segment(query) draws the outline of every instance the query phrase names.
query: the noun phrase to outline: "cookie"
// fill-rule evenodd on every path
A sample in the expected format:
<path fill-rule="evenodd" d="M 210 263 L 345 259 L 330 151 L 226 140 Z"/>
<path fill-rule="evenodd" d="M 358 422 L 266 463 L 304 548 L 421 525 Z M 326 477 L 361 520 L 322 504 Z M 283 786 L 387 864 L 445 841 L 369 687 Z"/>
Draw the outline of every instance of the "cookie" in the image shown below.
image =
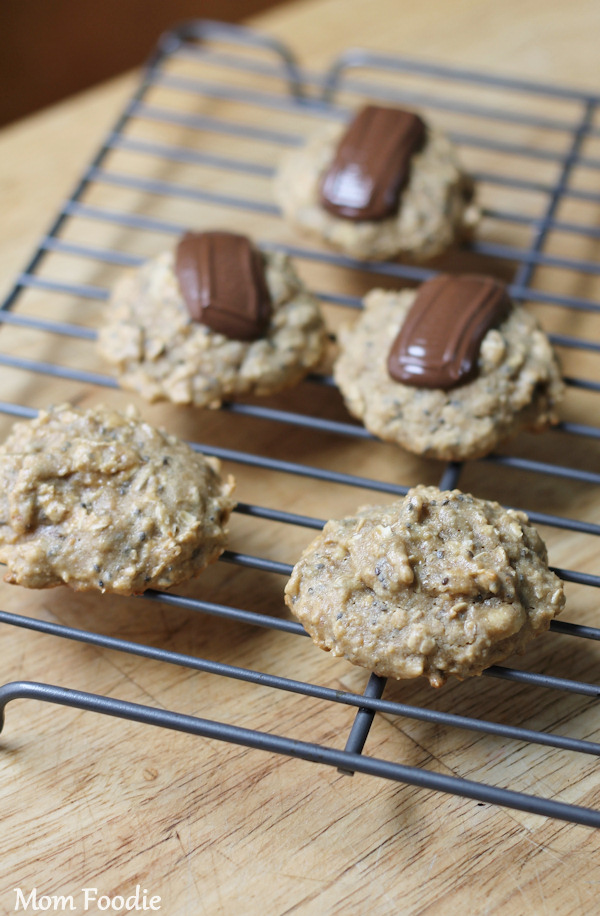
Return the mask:
<path fill-rule="evenodd" d="M 223 232 L 187 233 L 172 251 L 163 253 L 117 283 L 108 304 L 106 320 L 99 333 L 99 351 L 117 370 L 121 387 L 136 392 L 148 400 L 169 399 L 175 403 L 217 408 L 224 400 L 246 395 L 268 395 L 298 382 L 319 362 L 326 346 L 326 330 L 318 301 L 307 291 L 285 255 L 259 253 L 244 236 Z"/>
<path fill-rule="evenodd" d="M 404 679 L 423 675 L 437 688 L 451 675 L 464 680 L 515 653 L 521 653 L 532 638 L 547 630 L 553 617 L 564 607 L 565 597 L 560 579 L 548 569 L 546 546 L 523 512 L 503 509 L 499 504 L 459 492 L 420 486 L 392 505 L 363 507 L 355 516 L 329 522 L 302 554 L 285 589 L 285 601 L 319 647 L 382 676 Z"/>
<path fill-rule="evenodd" d="M 77 590 L 138 594 L 150 588 L 165 588 L 197 575 L 223 552 L 227 535 L 226 525 L 233 506 L 234 478 L 221 479 L 218 460 L 197 454 L 188 445 L 140 420 L 132 410 L 123 414 L 102 405 L 85 410 L 63 405 L 39 413 L 36 419 L 16 424 L 0 451 L 0 560 L 8 566 L 5 581 L 33 588 L 46 588 L 66 584 Z"/>
<path fill-rule="evenodd" d="M 298 228 L 320 238 L 336 249 L 358 259 L 383 260 L 400 257 L 418 261 L 430 258 L 471 235 L 479 219 L 479 209 L 473 201 L 473 183 L 460 167 L 454 147 L 442 131 L 426 126 L 417 115 L 397 109 L 369 105 L 359 111 L 349 125 L 328 125 L 309 139 L 303 147 L 292 151 L 283 158 L 275 178 L 274 193 L 285 217 Z"/>
<path fill-rule="evenodd" d="M 529 310 L 511 302 L 502 284 L 485 277 L 440 275 L 415 290 L 396 292 L 372 290 L 364 300 L 364 310 L 354 326 L 339 331 L 339 354 L 334 367 L 334 377 L 350 412 L 362 421 L 370 432 L 382 439 L 396 443 L 413 452 L 438 459 L 461 460 L 481 456 L 491 451 L 499 442 L 523 428 L 539 431 L 558 421 L 556 407 L 565 393 L 559 366 L 549 340 Z M 486 304 L 493 308 L 494 295 L 499 311 L 487 314 Z"/>

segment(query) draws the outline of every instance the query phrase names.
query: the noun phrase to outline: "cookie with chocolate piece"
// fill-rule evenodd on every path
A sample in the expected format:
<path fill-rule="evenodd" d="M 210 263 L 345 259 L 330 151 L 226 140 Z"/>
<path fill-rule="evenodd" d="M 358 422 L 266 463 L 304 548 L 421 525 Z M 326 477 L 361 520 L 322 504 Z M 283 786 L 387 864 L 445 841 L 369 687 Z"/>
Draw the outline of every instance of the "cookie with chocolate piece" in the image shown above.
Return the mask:
<path fill-rule="evenodd" d="M 376 105 L 367 105 L 359 110 L 348 126 L 330 125 L 309 139 L 305 146 L 288 154 L 282 162 L 275 179 L 275 194 L 285 216 L 298 227 L 321 238 L 334 247 L 356 258 L 382 260 L 399 256 L 417 260 L 430 258 L 471 234 L 479 219 L 479 211 L 473 200 L 473 183 L 461 168 L 452 144 L 440 131 L 427 126 L 417 113 Z"/>
<path fill-rule="evenodd" d="M 503 509 L 499 504 L 459 492 L 420 486 L 409 491 L 405 498 L 389 505 L 364 507 L 351 517 L 329 521 L 297 561 L 285 590 L 285 601 L 319 647 L 382 676 L 404 679 L 426 676 L 433 687 L 440 687 L 451 675 L 461 679 L 481 674 L 483 670 L 515 653 L 522 653 L 531 639 L 546 631 L 566 602 L 561 581 L 548 567 L 546 546 L 523 512 Z"/>
<path fill-rule="evenodd" d="M 149 261 L 117 282 L 108 304 L 106 321 L 99 334 L 99 346 L 103 357 L 117 367 L 121 387 L 137 392 L 150 401 L 168 399 L 176 403 L 216 408 L 225 400 L 249 394 L 267 395 L 299 382 L 321 359 L 326 345 L 326 330 L 319 303 L 306 289 L 285 255 L 260 252 L 248 238 L 233 232 L 187 232 L 172 249 Z"/>
<path fill-rule="evenodd" d="M 376 437 L 395 442 L 415 453 L 446 460 L 461 460 L 486 455 L 500 442 L 523 428 L 539 431 L 558 421 L 556 407 L 565 393 L 557 358 L 547 337 L 531 313 L 522 306 L 512 302 L 504 285 L 492 278 L 474 275 L 439 275 L 416 290 L 392 291 L 372 290 L 364 300 L 364 310 L 354 326 L 342 329 L 339 335 L 340 352 L 334 367 L 334 377 L 348 408 Z"/>

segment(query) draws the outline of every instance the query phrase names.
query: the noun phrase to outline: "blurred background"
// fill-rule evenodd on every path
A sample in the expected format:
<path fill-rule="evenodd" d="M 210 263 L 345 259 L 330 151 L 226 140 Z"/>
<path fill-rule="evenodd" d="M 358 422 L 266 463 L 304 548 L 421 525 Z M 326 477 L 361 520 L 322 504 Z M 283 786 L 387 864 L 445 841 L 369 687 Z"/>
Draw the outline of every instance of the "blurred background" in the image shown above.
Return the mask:
<path fill-rule="evenodd" d="M 279 0 L 0 0 L 0 34 L 2 38 L 2 52 L 0 56 L 0 127 L 66 97 L 143 63 L 150 53 L 162 31 L 180 21 L 192 18 L 202 18 L 236 22 L 278 4 Z"/>

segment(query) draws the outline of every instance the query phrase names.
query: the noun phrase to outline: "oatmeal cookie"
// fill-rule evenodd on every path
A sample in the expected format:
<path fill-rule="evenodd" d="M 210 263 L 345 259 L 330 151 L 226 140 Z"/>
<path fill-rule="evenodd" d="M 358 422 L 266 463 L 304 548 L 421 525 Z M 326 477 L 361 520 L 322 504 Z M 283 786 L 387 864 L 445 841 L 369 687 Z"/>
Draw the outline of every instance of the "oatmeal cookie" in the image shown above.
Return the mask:
<path fill-rule="evenodd" d="M 75 589 L 138 595 L 149 588 L 166 588 L 196 575 L 223 552 L 227 534 L 226 525 L 233 507 L 233 478 L 221 479 L 218 460 L 197 454 L 188 445 L 140 420 L 133 411 L 123 414 L 102 405 L 85 410 L 63 405 L 42 412 L 33 420 L 17 423 L 0 450 L 0 560 L 7 564 L 6 582 L 33 588 L 54 587 L 64 583 Z"/>
<path fill-rule="evenodd" d="M 223 400 L 251 394 L 264 395 L 276 392 L 301 380 L 321 360 L 326 344 L 326 330 L 318 301 L 306 290 L 287 257 L 277 253 L 260 255 L 271 311 L 256 337 L 229 336 L 224 330 L 226 322 L 213 321 L 213 327 L 191 314 L 184 296 L 185 289 L 177 273 L 177 246 L 176 250 L 163 253 L 117 283 L 108 304 L 106 321 L 99 334 L 99 347 L 104 359 L 116 366 L 121 387 L 137 392 L 149 401 L 168 399 L 175 403 L 217 408 Z M 226 301 L 224 309 L 206 309 L 214 316 L 227 318 L 227 328 L 234 323 Z M 227 262 L 222 270 L 220 295 L 232 277 Z M 233 292 L 248 291 L 251 282 L 242 275 Z M 202 311 L 202 297 L 211 292 L 201 288 L 197 292 L 198 311 Z M 205 273 L 210 277 L 214 272 L 210 267 Z"/>
<path fill-rule="evenodd" d="M 411 385 L 391 377 L 389 369 L 389 357 L 395 340 L 405 324 L 418 295 L 413 289 L 396 292 L 373 289 L 364 299 L 364 311 L 352 327 L 342 329 L 338 337 L 340 349 L 334 368 L 334 377 L 352 414 L 361 420 L 370 432 L 382 439 L 394 442 L 415 453 L 446 460 L 461 460 L 481 456 L 491 451 L 499 442 L 523 428 L 539 431 L 557 421 L 556 407 L 565 392 L 559 366 L 551 344 L 533 316 L 523 307 L 514 303 L 498 326 L 489 328 L 480 340 L 475 362 L 475 375 L 449 387 L 420 387 L 418 375 Z"/>
<path fill-rule="evenodd" d="M 340 146 L 353 129 L 356 145 L 373 130 L 373 142 L 368 150 L 358 150 L 355 162 L 345 162 L 345 172 L 341 166 L 334 187 L 346 192 L 345 198 L 351 201 L 359 198 L 363 187 L 372 187 L 382 183 L 362 175 L 365 159 L 373 155 L 379 158 L 376 164 L 380 171 L 384 164 L 379 154 L 391 132 L 386 125 L 388 114 L 409 114 L 367 105 L 347 128 L 343 125 L 328 125 L 310 138 L 302 148 L 290 152 L 282 160 L 274 182 L 275 197 L 285 217 L 300 229 L 320 238 L 342 252 L 359 259 L 384 260 L 399 256 L 416 261 L 428 259 L 440 253 L 451 245 L 471 235 L 479 219 L 479 209 L 473 200 L 473 183 L 460 167 L 454 147 L 441 131 L 428 127 L 422 146 L 412 146 L 409 164 L 392 189 L 395 202 L 393 210 L 384 215 L 367 206 L 363 211 L 341 207 L 328 209 L 323 194 L 323 187 Z M 383 114 L 381 127 L 372 116 L 361 129 L 354 130 L 355 123 L 362 123 L 365 113 Z M 390 150 L 390 157 L 394 162 L 407 153 L 403 137 L 396 150 Z M 338 193 L 331 195 L 335 201 L 343 198 Z"/>
<path fill-rule="evenodd" d="M 523 512 L 503 509 L 499 504 L 459 492 L 420 486 L 392 505 L 363 507 L 354 517 L 329 522 L 300 558 L 285 589 L 285 601 L 319 647 L 378 674 L 401 679 L 425 675 L 433 686 L 441 686 L 451 674 L 461 679 L 477 674 L 514 653 L 521 653 L 530 639 L 545 631 L 566 602 L 560 579 L 548 569 L 546 546 Z"/>

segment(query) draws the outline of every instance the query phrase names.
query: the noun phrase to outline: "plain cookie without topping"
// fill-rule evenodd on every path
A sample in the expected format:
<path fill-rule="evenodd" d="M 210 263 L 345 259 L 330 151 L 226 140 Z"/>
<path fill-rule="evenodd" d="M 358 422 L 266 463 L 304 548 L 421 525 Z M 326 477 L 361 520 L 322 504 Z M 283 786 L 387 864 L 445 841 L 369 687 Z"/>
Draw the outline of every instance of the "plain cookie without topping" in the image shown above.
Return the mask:
<path fill-rule="evenodd" d="M 175 269 L 175 253 L 171 250 L 151 260 L 116 284 L 108 304 L 106 321 L 99 333 L 99 350 L 106 360 L 116 366 L 121 387 L 137 392 L 150 402 L 165 398 L 175 403 L 215 408 L 224 400 L 250 394 L 267 395 L 297 383 L 320 361 L 326 345 L 326 330 L 318 301 L 306 290 L 287 257 L 279 254 L 264 254 L 266 280 L 272 302 L 272 313 L 264 337 L 251 341 L 232 339 L 193 319 L 186 307 Z"/>
<path fill-rule="evenodd" d="M 355 258 L 381 260 L 405 256 L 412 260 L 429 259 L 472 234 L 479 219 L 479 209 L 472 201 L 472 183 L 460 167 L 453 145 L 440 131 L 429 129 L 425 147 L 413 157 L 408 182 L 403 191 L 397 212 L 390 217 L 374 220 L 351 220 L 334 215 L 322 207 L 320 196 L 320 182 L 334 156 L 337 144 L 344 130 L 344 125 L 329 125 L 307 141 L 306 145 L 287 154 L 282 161 L 275 178 L 274 193 L 285 217 L 300 229 L 322 239 L 333 247 Z"/>
<path fill-rule="evenodd" d="M 140 420 L 133 412 L 124 414 L 100 405 L 86 411 L 63 405 L 40 413 L 37 418 L 16 424 L 0 451 L 0 558 L 9 568 L 4 580 L 32 588 L 54 587 L 64 583 L 75 589 L 137 595 L 150 588 L 165 588 L 195 576 L 222 554 L 227 536 L 227 522 L 233 507 L 233 478 L 221 479 L 219 461 L 197 454 L 188 445 Z"/>
<path fill-rule="evenodd" d="M 461 679 L 474 675 L 514 653 L 521 653 L 532 638 L 545 631 L 566 601 L 560 579 L 548 569 L 546 547 L 525 514 L 460 492 L 420 486 L 410 491 L 404 499 L 390 505 L 363 507 L 355 516 L 329 522 L 297 562 L 285 590 L 285 601 L 319 647 L 380 675 L 403 679 L 425 675 L 433 686 L 441 686 L 451 674 Z"/>
<path fill-rule="evenodd" d="M 558 421 L 555 407 L 565 393 L 559 366 L 551 344 L 533 316 L 523 306 L 515 305 L 499 327 L 490 329 L 481 341 L 476 378 L 449 390 L 416 387 L 396 381 L 388 372 L 388 355 L 417 295 L 415 290 L 396 291 L 373 290 L 365 298 L 363 312 L 353 326 L 341 330 L 338 336 L 340 351 L 334 367 L 334 377 L 350 412 L 364 423 L 366 428 L 381 439 L 394 442 L 415 453 L 445 460 L 462 460 L 486 454 L 504 439 L 524 428 L 539 431 Z"/>

